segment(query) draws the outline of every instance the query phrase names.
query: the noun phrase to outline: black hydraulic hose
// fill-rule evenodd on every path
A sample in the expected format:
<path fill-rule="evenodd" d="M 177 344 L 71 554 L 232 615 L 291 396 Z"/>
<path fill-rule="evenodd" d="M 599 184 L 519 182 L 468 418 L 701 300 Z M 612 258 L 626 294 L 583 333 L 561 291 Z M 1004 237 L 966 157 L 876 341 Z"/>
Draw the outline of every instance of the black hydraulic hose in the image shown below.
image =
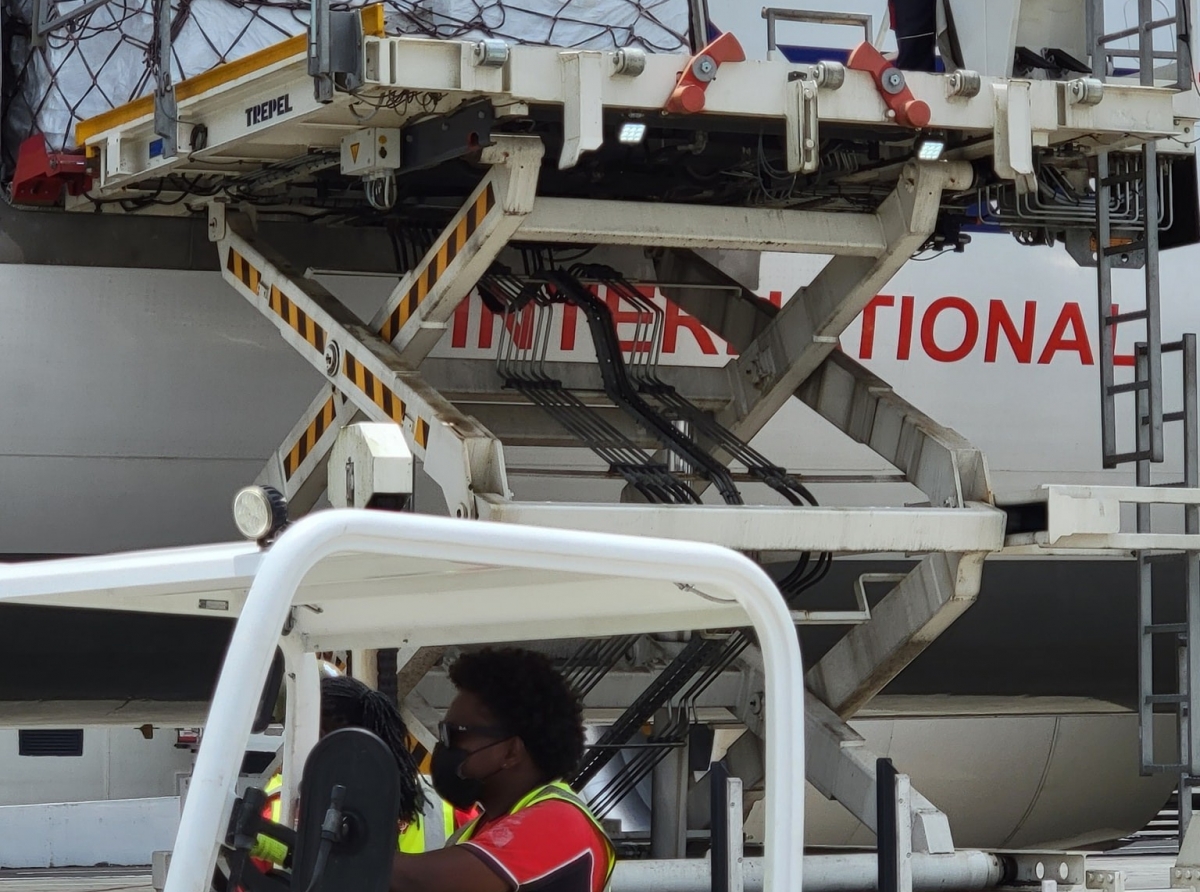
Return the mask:
<path fill-rule="evenodd" d="M 650 432 L 657 436 L 664 446 L 688 462 L 714 484 L 726 503 L 740 505 L 744 503 L 728 469 L 691 439 L 676 428 L 641 397 L 627 375 L 611 312 L 606 304 L 587 289 L 574 277 L 557 269 L 544 274 L 558 296 L 579 308 L 585 316 L 596 348 L 599 366 L 606 393 L 614 403 L 635 417 Z"/>

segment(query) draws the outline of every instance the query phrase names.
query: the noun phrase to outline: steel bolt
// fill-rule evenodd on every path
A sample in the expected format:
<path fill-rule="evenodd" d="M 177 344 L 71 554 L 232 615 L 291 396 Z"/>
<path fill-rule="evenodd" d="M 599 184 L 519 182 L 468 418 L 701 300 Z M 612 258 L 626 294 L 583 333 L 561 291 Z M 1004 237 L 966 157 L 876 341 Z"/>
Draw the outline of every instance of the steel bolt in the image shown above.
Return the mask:
<path fill-rule="evenodd" d="M 886 93 L 892 95 L 896 95 L 902 92 L 907 84 L 903 72 L 893 67 L 885 71 L 880 78 L 880 87 Z"/>
<path fill-rule="evenodd" d="M 327 375 L 332 377 L 337 375 L 340 364 L 340 348 L 336 341 L 330 340 L 326 346 L 324 356 Z"/>
<path fill-rule="evenodd" d="M 705 55 L 696 59 L 692 65 L 691 70 L 696 79 L 705 83 L 712 81 L 715 77 L 717 66 L 716 60 L 709 56 Z"/>

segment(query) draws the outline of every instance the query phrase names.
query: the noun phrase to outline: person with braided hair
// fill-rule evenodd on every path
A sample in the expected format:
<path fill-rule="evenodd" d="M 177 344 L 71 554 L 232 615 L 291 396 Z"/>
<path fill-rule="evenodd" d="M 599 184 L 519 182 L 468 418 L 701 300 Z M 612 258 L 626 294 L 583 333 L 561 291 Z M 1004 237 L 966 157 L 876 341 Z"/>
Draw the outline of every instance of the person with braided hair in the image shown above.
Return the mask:
<path fill-rule="evenodd" d="M 407 728 L 395 705 L 384 695 L 352 677 L 333 674 L 322 677 L 320 688 L 320 737 L 343 728 L 362 728 L 379 737 L 393 753 L 398 771 L 401 795 L 398 822 L 398 851 L 413 854 L 442 847 L 457 828 L 474 817 L 470 811 L 458 811 L 435 794 L 422 779 L 415 759 L 407 743 Z M 285 863 L 288 853 L 285 845 L 261 835 L 252 855 L 264 868 Z M 269 797 L 262 816 L 277 823 L 281 820 L 282 772 L 277 772 L 263 789 Z"/>
<path fill-rule="evenodd" d="M 417 764 L 407 742 L 407 728 L 394 703 L 386 696 L 354 678 L 340 675 L 321 679 L 321 699 L 320 737 L 343 728 L 362 728 L 377 736 L 388 746 L 396 760 L 400 781 L 401 804 L 398 819 L 405 829 L 401 834 L 401 844 L 419 828 L 428 797 L 421 781 Z M 415 851 L 425 851 L 423 845 Z"/>

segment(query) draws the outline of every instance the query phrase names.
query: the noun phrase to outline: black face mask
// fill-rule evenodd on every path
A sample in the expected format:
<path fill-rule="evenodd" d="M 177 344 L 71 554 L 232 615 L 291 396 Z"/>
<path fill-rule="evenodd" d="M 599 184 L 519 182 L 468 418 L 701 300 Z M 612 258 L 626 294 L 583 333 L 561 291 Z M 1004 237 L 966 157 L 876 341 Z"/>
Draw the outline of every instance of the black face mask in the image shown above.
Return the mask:
<path fill-rule="evenodd" d="M 504 742 L 499 740 L 473 751 L 468 751 L 458 747 L 447 747 L 439 742 L 435 746 L 431 756 L 431 779 L 434 790 L 442 799 L 458 809 L 464 811 L 469 810 L 482 798 L 485 781 L 503 769 L 498 769 L 483 778 L 468 778 L 461 774 L 463 763 L 474 754 Z"/>

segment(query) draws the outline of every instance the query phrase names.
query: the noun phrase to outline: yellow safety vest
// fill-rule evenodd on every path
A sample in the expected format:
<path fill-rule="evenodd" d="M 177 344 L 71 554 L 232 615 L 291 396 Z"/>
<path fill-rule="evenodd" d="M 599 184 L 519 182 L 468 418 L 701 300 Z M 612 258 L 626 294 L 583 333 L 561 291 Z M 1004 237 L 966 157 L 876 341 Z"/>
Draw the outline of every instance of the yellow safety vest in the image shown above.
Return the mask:
<path fill-rule="evenodd" d="M 605 843 L 607 858 L 605 881 L 606 889 L 610 882 L 616 861 L 616 852 L 603 827 L 584 801 L 564 781 L 558 780 L 532 791 L 516 803 L 508 813 L 511 815 L 544 801 L 557 800 L 569 803 L 579 809 L 596 829 Z M 456 845 L 471 840 L 480 821 L 485 815 L 480 815 L 453 834 L 449 843 Z"/>
<path fill-rule="evenodd" d="M 455 813 L 453 807 L 435 794 L 429 784 L 425 782 L 425 804 L 422 814 L 414 821 L 407 825 L 398 837 L 398 851 L 408 854 L 417 854 L 442 848 L 454 833 Z M 252 856 L 280 865 L 284 863 L 289 851 L 284 844 L 260 834 Z M 282 774 L 278 772 L 264 785 L 264 793 L 271 798 L 269 819 L 280 824 L 282 817 L 282 801 L 279 795 L 283 787 Z"/>
<path fill-rule="evenodd" d="M 439 797 L 428 783 L 424 783 L 425 803 L 422 814 L 402 831 L 399 838 L 399 851 L 406 854 L 418 854 L 443 848 L 455 832 L 455 812 L 453 807 Z"/>

